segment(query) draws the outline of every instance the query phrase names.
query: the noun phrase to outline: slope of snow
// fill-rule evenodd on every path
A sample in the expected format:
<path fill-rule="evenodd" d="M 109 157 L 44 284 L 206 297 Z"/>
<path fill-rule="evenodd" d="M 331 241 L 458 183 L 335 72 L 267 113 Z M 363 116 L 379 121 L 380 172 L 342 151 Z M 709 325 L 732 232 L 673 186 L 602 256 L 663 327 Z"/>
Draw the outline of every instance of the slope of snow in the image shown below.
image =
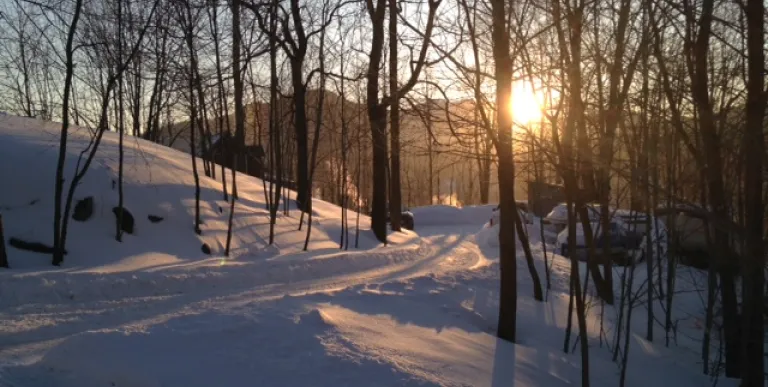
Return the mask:
<path fill-rule="evenodd" d="M 201 250 L 202 242 L 211 246 L 214 256 L 223 256 L 229 207 L 223 199 L 221 182 L 204 176 L 202 164 L 198 165 L 200 175 L 202 236 L 194 235 L 194 184 L 191 159 L 189 155 L 133 137 L 126 137 L 124 163 L 124 207 L 132 213 L 136 223 L 134 235 L 125 235 L 123 244 L 115 241 L 115 217 L 111 210 L 118 204 L 118 193 L 115 184 L 118 172 L 118 136 L 108 131 L 104 137 L 93 163 L 75 192 L 75 200 L 91 195 L 95 200 L 94 217 L 83 223 L 71 220 L 64 267 L 90 270 L 96 272 L 119 272 L 182 264 L 207 259 Z M 0 119 L 0 181 L 12 182 L 12 188 L 0 190 L 0 209 L 3 213 L 6 238 L 14 237 L 52 245 L 53 190 L 60 124 L 7 116 Z M 232 253 L 233 258 L 293 253 L 301 250 L 306 232 L 297 230 L 299 213 L 295 209 L 287 216 L 281 213 L 277 222 L 275 244 L 268 248 L 269 222 L 262 181 L 242 174 L 238 179 L 239 200 L 236 207 Z M 341 233 L 340 208 L 316 199 L 314 207 L 314 220 L 310 250 L 338 249 L 338 240 Z M 65 169 L 65 190 L 78 162 L 79 152 L 89 145 L 90 135 L 86 129 L 74 128 L 70 131 Z M 10 248 L 10 260 L 13 268 L 49 269 L 49 257 Z M 369 249 L 378 246 L 370 231 L 369 217 L 361 216 L 360 248 Z M 415 234 L 406 232 L 390 235 L 390 242 L 401 245 L 415 240 Z M 163 221 L 155 224 L 147 220 L 148 214 L 163 217 Z M 350 224 L 354 227 L 355 213 L 350 211 Z"/>
<path fill-rule="evenodd" d="M 538 225 L 529 225 L 534 262 L 543 283 L 551 282 L 546 303 L 535 301 L 525 259 L 518 252 L 518 344 L 496 340 L 499 276 L 497 228 L 483 228 L 485 207 L 453 209 L 440 206 L 415 209 L 417 232 L 391 234 L 389 246 L 378 245 L 368 230 L 370 219 L 361 216 L 360 248 L 340 252 L 337 241 L 340 233 L 340 208 L 316 200 L 311 251 L 301 252 L 305 231 L 298 231 L 297 211 L 278 218 L 275 246 L 266 245 L 268 226 L 261 180 L 241 176 L 238 180 L 240 196 L 235 216 L 234 253 L 228 260 L 221 256 L 227 213 L 222 201 L 220 183 L 201 175 L 203 236 L 192 233 L 194 196 L 190 156 L 130 137 L 126 141 L 126 206 L 137 219 L 137 232 L 120 243 L 114 241 L 114 218 L 110 210 L 118 200 L 110 182 L 116 175 L 116 135 L 108 133 L 95 163 L 75 196 L 93 195 L 98 205 L 94 218 L 85 223 L 71 222 L 69 253 L 62 268 L 51 268 L 48 256 L 8 249 L 12 268 L 0 272 L 0 387 L 220 386 L 571 386 L 580 384 L 581 364 L 578 351 L 562 352 L 567 318 L 570 263 L 538 238 Z M 0 116 L 0 178 L 15 185 L 0 192 L 7 237 L 16 236 L 50 243 L 57 124 Z M 702 315 L 698 289 L 703 273 L 693 270 L 680 270 L 675 301 L 676 341 L 667 349 L 663 344 L 661 328 L 654 343 L 644 340 L 644 309 L 637 303 L 632 319 L 627 386 L 699 387 L 711 381 L 699 371 L 697 317 Z M 588 311 L 591 385 L 601 387 L 618 386 L 619 370 L 607 347 L 616 331 L 616 309 L 592 301 Z M 85 146 L 88 136 L 82 131 L 73 132 L 67 176 L 71 176 L 78 150 Z M 636 291 L 642 291 L 645 270 L 636 269 Z M 199 248 L 204 241 L 214 248 L 213 256 L 203 256 Z M 148 213 L 166 217 L 156 225 L 145 220 Z M 720 380 L 719 386 L 736 386 L 733 382 Z"/>

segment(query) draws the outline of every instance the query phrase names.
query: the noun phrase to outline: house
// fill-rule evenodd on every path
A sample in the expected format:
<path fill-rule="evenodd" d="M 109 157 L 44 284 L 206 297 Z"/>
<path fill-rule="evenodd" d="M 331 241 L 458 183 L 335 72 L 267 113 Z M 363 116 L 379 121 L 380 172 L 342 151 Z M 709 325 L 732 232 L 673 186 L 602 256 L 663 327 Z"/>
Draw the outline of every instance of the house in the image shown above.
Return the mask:
<path fill-rule="evenodd" d="M 211 138 L 211 147 L 206 155 L 201 155 L 205 159 L 232 169 L 233 160 L 231 156 L 236 147 L 233 135 L 226 133 L 221 136 L 216 135 Z M 262 145 L 246 145 L 242 153 L 243 157 L 238 160 L 237 171 L 252 176 L 262 178 L 264 174 L 264 162 L 265 152 Z"/>
<path fill-rule="evenodd" d="M 531 213 L 539 217 L 546 217 L 548 213 L 560 203 L 566 202 L 565 190 L 563 186 L 539 181 L 528 181 L 528 205 Z M 579 190 L 578 192 L 581 196 L 581 200 L 587 203 L 596 202 L 598 198 L 587 194 L 586 190 Z"/>

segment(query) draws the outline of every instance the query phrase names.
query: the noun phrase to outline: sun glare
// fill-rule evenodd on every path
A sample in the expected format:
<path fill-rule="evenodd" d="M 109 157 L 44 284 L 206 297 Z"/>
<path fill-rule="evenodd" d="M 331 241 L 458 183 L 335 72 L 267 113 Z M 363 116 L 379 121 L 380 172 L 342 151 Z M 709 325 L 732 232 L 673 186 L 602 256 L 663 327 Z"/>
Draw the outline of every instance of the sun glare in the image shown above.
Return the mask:
<path fill-rule="evenodd" d="M 541 118 L 541 108 L 540 103 L 542 102 L 538 94 L 533 91 L 528 82 L 517 82 L 513 84 L 511 100 L 511 109 L 513 121 L 518 125 L 525 125 L 537 121 Z"/>

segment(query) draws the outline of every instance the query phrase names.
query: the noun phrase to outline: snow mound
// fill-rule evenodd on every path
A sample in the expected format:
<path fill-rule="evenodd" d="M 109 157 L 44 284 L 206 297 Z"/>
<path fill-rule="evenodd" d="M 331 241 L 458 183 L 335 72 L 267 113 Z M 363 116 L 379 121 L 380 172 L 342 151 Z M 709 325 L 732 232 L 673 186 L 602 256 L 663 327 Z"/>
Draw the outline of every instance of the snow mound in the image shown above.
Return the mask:
<path fill-rule="evenodd" d="M 475 239 L 478 246 L 483 247 L 495 248 L 499 247 L 499 225 L 492 226 L 488 225 L 477 232 Z"/>
<path fill-rule="evenodd" d="M 201 248 L 204 242 L 211 248 L 213 257 L 223 256 L 226 237 L 229 205 L 223 198 L 220 168 L 216 169 L 217 179 L 206 177 L 199 159 L 201 236 L 194 233 L 195 186 L 190 155 L 134 137 L 125 136 L 124 155 L 124 208 L 131 212 L 135 221 L 135 234 L 124 234 L 122 243 L 115 241 L 116 223 L 112 210 L 118 203 L 118 134 L 107 132 L 87 173 L 75 191 L 74 200 L 94 197 L 93 217 L 85 222 L 70 220 L 66 247 L 68 251 L 63 266 L 68 269 L 91 270 L 97 272 L 128 272 L 204 261 L 211 258 Z M 13 189 L 0 190 L 0 204 L 6 237 L 53 245 L 53 188 L 61 124 L 13 116 L 0 116 L 0 181 L 12 182 Z M 298 231 L 299 213 L 290 199 L 290 214 L 280 213 L 275 230 L 275 244 L 269 248 L 269 214 L 266 208 L 265 191 L 260 179 L 238 174 L 237 181 L 239 197 L 235 211 L 231 258 L 262 255 L 271 249 L 280 254 L 300 253 L 307 231 Z M 337 248 L 341 232 L 340 207 L 315 199 L 312 235 L 308 250 Z M 81 152 L 89 146 L 91 131 L 73 126 L 69 132 L 64 174 L 66 191 L 77 167 Z M 11 269 L 52 270 L 49 255 L 29 252 L 8 247 Z M 380 246 L 370 231 L 370 217 L 361 216 L 360 250 Z M 389 244 L 400 245 L 415 240 L 416 234 L 407 231 L 390 235 Z M 155 223 L 147 219 L 150 215 L 162 217 L 162 221 Z M 357 214 L 349 211 L 352 225 Z"/>
<path fill-rule="evenodd" d="M 416 227 L 429 226 L 473 225 L 480 226 L 489 220 L 492 214 L 492 211 L 495 205 L 489 205 L 467 206 L 462 208 L 446 205 L 435 205 L 433 206 L 427 206 L 417 207 L 410 209 L 414 216 Z"/>
<path fill-rule="evenodd" d="M 303 315 L 299 316 L 299 322 L 303 324 L 307 324 L 315 326 L 324 327 L 331 327 L 331 318 L 326 316 L 326 313 L 317 308 L 313 308 L 312 310 Z"/>
<path fill-rule="evenodd" d="M 475 235 L 475 240 L 479 247 L 484 248 L 499 248 L 499 235 L 500 227 L 498 223 L 492 226 L 487 222 Z M 526 224 L 524 228 L 530 244 L 533 245 L 542 243 L 540 224 L 539 218 L 534 217 L 533 224 Z M 557 236 L 545 229 L 544 232 L 544 240 L 553 239 Z M 520 248 L 522 242 L 519 236 L 518 237 L 516 246 Z"/>

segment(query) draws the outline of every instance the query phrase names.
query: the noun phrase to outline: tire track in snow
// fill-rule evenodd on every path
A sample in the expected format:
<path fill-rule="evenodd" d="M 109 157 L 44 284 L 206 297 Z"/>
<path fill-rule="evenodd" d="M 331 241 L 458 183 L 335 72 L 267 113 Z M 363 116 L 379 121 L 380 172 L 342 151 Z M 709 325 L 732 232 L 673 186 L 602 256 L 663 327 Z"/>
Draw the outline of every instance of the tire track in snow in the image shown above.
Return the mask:
<path fill-rule="evenodd" d="M 0 318 L 5 322 L 0 329 L 0 346 L 12 351 L 31 343 L 57 339 L 88 330 L 137 324 L 151 324 L 179 314 L 249 303 L 289 295 L 298 295 L 338 290 L 369 283 L 383 283 L 465 270 L 473 266 L 482 257 L 469 233 L 449 233 L 423 237 L 419 243 L 396 247 L 332 254 L 303 261 L 288 260 L 284 261 L 234 262 L 220 267 L 208 266 L 191 270 L 109 274 L 81 273 L 77 274 L 53 273 L 37 276 L 27 276 L 0 284 Z M 7 357 L 8 351 L 0 350 L 0 362 Z"/>

